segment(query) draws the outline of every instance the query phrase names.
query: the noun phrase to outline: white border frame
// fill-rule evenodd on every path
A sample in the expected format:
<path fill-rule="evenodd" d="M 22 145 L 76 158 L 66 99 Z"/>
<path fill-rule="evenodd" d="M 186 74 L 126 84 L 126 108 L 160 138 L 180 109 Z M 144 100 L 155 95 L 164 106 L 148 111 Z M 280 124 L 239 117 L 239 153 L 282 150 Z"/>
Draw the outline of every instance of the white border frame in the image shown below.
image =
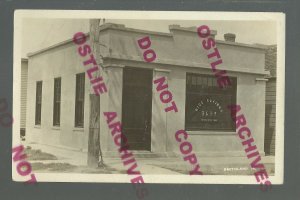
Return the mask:
<path fill-rule="evenodd" d="M 283 184 L 284 160 L 284 124 L 285 70 L 285 13 L 243 12 L 223 12 L 167 11 L 113 11 L 109 10 L 103 11 L 71 10 L 16 10 L 14 14 L 14 49 L 13 72 L 13 115 L 16 119 L 13 125 L 13 139 L 12 143 L 13 147 L 22 144 L 19 137 L 20 123 L 19 119 L 20 113 L 20 99 L 21 55 L 22 18 L 50 18 L 83 19 L 96 18 L 117 19 L 146 19 L 151 20 L 155 19 L 166 20 L 171 20 L 178 19 L 178 16 L 184 16 L 186 20 L 230 20 L 241 21 L 245 20 L 258 21 L 276 21 L 277 27 L 277 65 L 276 108 L 276 140 L 275 149 L 276 153 L 275 158 L 275 175 L 268 178 L 274 184 Z M 143 175 L 145 183 L 164 183 L 197 184 L 257 184 L 253 175 L 244 176 L 220 175 L 204 175 L 200 176 L 180 175 Z M 86 174 L 64 173 L 34 173 L 38 182 L 96 182 L 119 183 L 130 183 L 130 179 L 129 175 L 123 174 Z M 24 181 L 22 177 L 17 174 L 15 164 L 12 162 L 12 177 L 14 181 Z"/>

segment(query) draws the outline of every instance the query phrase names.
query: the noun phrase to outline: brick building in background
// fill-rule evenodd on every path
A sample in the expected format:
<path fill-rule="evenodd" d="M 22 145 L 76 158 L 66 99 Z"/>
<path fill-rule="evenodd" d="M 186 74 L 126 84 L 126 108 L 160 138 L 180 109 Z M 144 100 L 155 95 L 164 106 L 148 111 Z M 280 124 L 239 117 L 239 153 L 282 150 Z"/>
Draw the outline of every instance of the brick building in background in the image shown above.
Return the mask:
<path fill-rule="evenodd" d="M 265 58 L 265 66 L 266 70 L 270 71 L 270 75 L 266 77 L 268 80 L 266 84 L 266 106 L 265 131 L 265 151 L 266 155 L 275 155 L 275 140 L 276 136 L 275 132 L 276 120 L 276 75 L 277 49 L 277 45 L 269 45 L 271 46 L 267 46 Z"/>

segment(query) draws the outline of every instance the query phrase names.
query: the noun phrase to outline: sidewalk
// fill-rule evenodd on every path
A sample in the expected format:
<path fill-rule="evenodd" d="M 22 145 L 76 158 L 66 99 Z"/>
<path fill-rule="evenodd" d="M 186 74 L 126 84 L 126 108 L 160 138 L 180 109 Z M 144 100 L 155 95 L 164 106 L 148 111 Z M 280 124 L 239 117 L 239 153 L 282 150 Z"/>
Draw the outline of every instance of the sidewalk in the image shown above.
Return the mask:
<path fill-rule="evenodd" d="M 245 157 L 198 157 L 201 168 L 203 174 L 210 175 L 253 175 L 254 171 L 249 167 L 250 161 Z M 169 157 L 165 158 L 161 157 L 147 158 L 143 158 L 135 157 L 137 161 L 139 168 L 142 174 L 188 174 L 192 167 L 191 165 L 183 160 L 182 157 Z M 87 152 L 84 152 L 76 150 L 53 147 L 44 145 L 34 144 L 26 144 L 32 147 L 32 149 L 39 149 L 43 151 L 41 152 L 49 153 L 54 155 L 59 159 L 55 160 L 32 161 L 30 162 L 35 163 L 42 162 L 43 164 L 62 163 L 67 163 L 76 167 L 87 168 Z M 120 157 L 104 157 L 103 159 L 105 164 L 108 168 L 112 170 L 110 173 L 122 173 L 126 174 L 126 169 L 121 161 Z M 274 156 L 267 156 L 262 158 L 262 162 L 266 167 L 270 175 L 274 174 Z"/>

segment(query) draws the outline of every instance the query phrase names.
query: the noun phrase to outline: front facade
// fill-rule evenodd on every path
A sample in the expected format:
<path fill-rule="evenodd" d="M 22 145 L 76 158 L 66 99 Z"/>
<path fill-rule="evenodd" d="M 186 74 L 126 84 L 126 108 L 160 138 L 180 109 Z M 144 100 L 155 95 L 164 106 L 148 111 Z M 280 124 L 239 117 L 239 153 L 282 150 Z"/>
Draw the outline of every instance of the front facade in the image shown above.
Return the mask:
<path fill-rule="evenodd" d="M 225 89 L 219 89 L 212 72 L 206 55 L 196 31 L 196 27 L 185 28 L 175 25 L 169 27 L 171 33 L 162 33 L 133 29 L 117 24 L 105 24 L 100 27 L 99 38 L 100 44 L 97 59 L 103 67 L 101 71 L 108 88 L 108 95 L 100 95 L 100 113 L 108 111 L 117 112 L 122 124 L 122 131 L 127 136 L 131 150 L 147 153 L 166 155 L 176 155 L 179 151 L 178 144 L 174 137 L 176 131 L 182 129 L 187 131 L 195 152 L 202 156 L 244 156 L 244 151 L 230 117 L 230 113 L 226 106 L 232 104 L 240 104 L 260 153 L 264 156 L 265 104 L 266 81 L 264 77 L 269 73 L 265 71 L 265 49 L 260 47 L 237 43 L 233 41 L 217 41 L 217 46 L 223 61 L 222 69 L 226 69 L 231 80 L 232 86 Z M 42 144 L 83 150 L 87 150 L 90 118 L 90 84 L 82 64 L 82 58 L 78 56 L 76 47 L 71 40 L 29 55 L 27 105 L 26 140 Z M 164 107 L 152 81 L 162 76 L 166 77 L 169 88 L 177 105 L 178 110 L 177 114 L 164 112 Z M 102 152 L 107 155 L 116 153 L 116 148 L 102 114 L 100 114 L 100 141 Z M 153 63 L 146 63 L 143 58 L 143 54 L 136 41 L 148 35 L 151 39 L 151 47 L 155 52 L 157 57 Z"/>

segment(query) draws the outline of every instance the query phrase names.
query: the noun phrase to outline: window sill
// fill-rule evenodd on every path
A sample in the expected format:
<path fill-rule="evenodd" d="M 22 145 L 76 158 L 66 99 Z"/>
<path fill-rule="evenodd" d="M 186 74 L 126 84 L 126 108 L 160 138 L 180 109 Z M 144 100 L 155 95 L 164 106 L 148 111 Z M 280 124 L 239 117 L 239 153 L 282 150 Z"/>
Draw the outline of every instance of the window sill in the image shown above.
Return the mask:
<path fill-rule="evenodd" d="M 73 132 L 84 132 L 84 128 L 82 127 L 83 128 L 78 127 L 74 127 L 76 128 L 73 128 Z"/>
<path fill-rule="evenodd" d="M 54 126 L 53 125 L 52 130 L 60 130 L 60 126 Z"/>
<path fill-rule="evenodd" d="M 41 125 L 35 125 L 34 128 L 41 129 Z"/>

